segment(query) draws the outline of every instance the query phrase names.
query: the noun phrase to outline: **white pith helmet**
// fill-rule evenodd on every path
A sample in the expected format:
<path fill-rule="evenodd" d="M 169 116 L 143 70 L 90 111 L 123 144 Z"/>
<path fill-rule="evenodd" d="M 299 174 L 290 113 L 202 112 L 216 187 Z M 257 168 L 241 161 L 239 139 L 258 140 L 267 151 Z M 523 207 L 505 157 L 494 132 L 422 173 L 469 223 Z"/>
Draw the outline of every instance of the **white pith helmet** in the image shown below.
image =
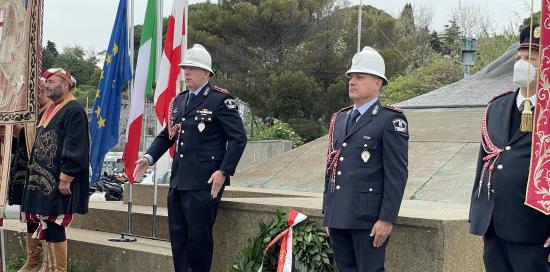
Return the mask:
<path fill-rule="evenodd" d="M 348 77 L 351 73 L 362 73 L 371 74 L 380 77 L 383 81 L 383 86 L 389 82 L 385 76 L 385 64 L 384 60 L 380 54 L 374 49 L 370 47 L 366 46 L 359 52 L 355 54 L 352 60 L 352 64 L 350 69 L 345 73 Z"/>
<path fill-rule="evenodd" d="M 206 70 L 210 72 L 210 76 L 215 75 L 211 67 L 212 63 L 211 57 L 207 50 L 200 44 L 195 44 L 192 48 L 188 49 L 185 55 L 183 63 L 179 64 L 180 67 L 184 68 L 187 66 L 197 67 Z"/>

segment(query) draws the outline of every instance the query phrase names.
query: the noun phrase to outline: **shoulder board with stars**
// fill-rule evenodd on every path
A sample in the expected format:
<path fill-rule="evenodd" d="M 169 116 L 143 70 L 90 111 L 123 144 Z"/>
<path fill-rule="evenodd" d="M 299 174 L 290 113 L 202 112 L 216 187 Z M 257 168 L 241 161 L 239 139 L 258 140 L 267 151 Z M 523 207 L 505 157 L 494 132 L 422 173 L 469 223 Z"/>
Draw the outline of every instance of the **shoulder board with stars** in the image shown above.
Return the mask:
<path fill-rule="evenodd" d="M 226 89 L 216 86 L 215 85 L 213 89 L 218 92 L 226 94 L 230 94 L 230 92 Z"/>
<path fill-rule="evenodd" d="M 509 94 L 515 92 L 510 90 L 505 92 L 504 92 L 493 97 L 489 102 L 490 103 L 497 99 L 501 97 Z"/>
<path fill-rule="evenodd" d="M 384 105 L 384 108 L 394 111 L 401 113 L 405 112 L 403 110 L 403 109 L 393 106 L 388 105 Z"/>

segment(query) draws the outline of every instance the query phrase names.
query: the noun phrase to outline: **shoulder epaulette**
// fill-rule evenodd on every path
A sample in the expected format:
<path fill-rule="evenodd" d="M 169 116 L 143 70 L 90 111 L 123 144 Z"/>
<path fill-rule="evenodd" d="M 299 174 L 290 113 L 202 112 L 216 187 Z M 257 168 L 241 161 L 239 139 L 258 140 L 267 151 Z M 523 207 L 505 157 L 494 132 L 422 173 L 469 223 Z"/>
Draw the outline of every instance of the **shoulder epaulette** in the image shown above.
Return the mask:
<path fill-rule="evenodd" d="M 218 92 L 226 94 L 230 94 L 230 92 L 226 89 L 216 86 L 215 85 L 213 89 Z"/>
<path fill-rule="evenodd" d="M 352 105 L 342 108 L 335 113 L 336 114 L 349 110 L 353 108 L 353 105 Z"/>
<path fill-rule="evenodd" d="M 490 103 L 497 99 L 498 98 L 502 97 L 503 96 L 507 95 L 514 92 L 514 91 L 509 90 L 509 91 L 504 92 L 493 97 L 489 102 Z"/>
<path fill-rule="evenodd" d="M 403 113 L 403 109 L 401 109 L 401 108 L 389 105 L 384 105 L 383 107 L 387 109 L 401 113 Z"/>

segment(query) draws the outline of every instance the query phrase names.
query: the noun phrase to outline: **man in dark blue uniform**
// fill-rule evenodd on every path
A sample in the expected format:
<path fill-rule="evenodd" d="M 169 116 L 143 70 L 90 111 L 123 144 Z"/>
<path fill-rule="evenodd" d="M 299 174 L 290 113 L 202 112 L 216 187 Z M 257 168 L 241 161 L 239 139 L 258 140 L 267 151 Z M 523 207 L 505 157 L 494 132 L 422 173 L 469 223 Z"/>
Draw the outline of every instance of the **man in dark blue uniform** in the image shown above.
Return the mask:
<path fill-rule="evenodd" d="M 233 175 L 246 145 L 247 139 L 242 120 L 239 114 L 237 104 L 228 92 L 211 85 L 209 78 L 214 75 L 211 66 L 211 57 L 205 48 L 197 44 L 186 52 L 185 61 L 180 66 L 184 68 L 186 85 L 188 89 L 175 97 L 170 104 L 171 120 L 165 128 L 155 139 L 142 159 L 136 161 L 135 180 L 141 180 L 148 166 L 153 164 L 171 147 L 175 145 L 175 152 L 172 167 L 168 197 L 168 206 L 169 228 L 175 271 L 209 272 L 212 263 L 213 245 L 212 229 L 216 217 L 218 205 L 225 186 L 229 184 L 229 176 Z"/>
<path fill-rule="evenodd" d="M 370 47 L 366 47 L 354 56 L 351 68 L 346 74 L 349 79 L 348 95 L 355 105 L 343 109 L 335 113 L 332 118 L 329 131 L 329 146 L 323 203 L 324 223 L 328 230 L 336 264 L 340 272 L 384 271 L 385 251 L 389 236 L 397 219 L 408 174 L 408 126 L 406 118 L 400 109 L 381 105 L 379 98 L 382 87 L 388 82 L 385 76 L 385 62 L 377 51 Z"/>
<path fill-rule="evenodd" d="M 536 78 L 539 61 L 539 45 L 540 31 L 538 26 L 534 26 L 532 34 L 529 26 L 520 33 L 520 45 L 517 53 L 514 68 L 513 81 L 519 88 L 514 91 L 506 92 L 492 99 L 488 105 L 482 121 L 482 137 L 474 186 L 471 199 L 470 214 L 470 233 L 481 236 L 484 243 L 484 252 L 483 256 L 486 272 L 550 271 L 547 263 L 550 251 L 550 217 L 524 205 L 531 153 L 532 133 L 520 131 L 521 115 L 525 98 L 529 98 L 531 106 L 536 104 Z M 530 95 L 526 93 L 529 84 Z M 528 55 L 531 46 L 531 56 Z"/>

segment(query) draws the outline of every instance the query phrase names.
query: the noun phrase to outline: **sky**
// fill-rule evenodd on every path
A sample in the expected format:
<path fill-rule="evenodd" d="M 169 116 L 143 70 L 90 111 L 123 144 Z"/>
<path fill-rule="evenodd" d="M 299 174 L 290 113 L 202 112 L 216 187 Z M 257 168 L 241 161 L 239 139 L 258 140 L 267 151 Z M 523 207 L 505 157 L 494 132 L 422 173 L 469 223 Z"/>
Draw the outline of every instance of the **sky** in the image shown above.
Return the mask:
<path fill-rule="evenodd" d="M 113 25 L 114 19 L 119 0 L 45 0 L 44 14 L 43 39 L 45 44 L 47 40 L 55 42 L 59 50 L 64 47 L 77 45 L 81 46 L 86 50 L 103 51 L 107 46 Z M 355 5 L 362 1 L 363 5 L 367 4 L 383 10 L 397 17 L 404 5 L 410 3 L 415 7 L 424 9 L 428 8 L 433 11 L 432 29 L 441 31 L 458 6 L 459 2 L 479 8 L 493 21 L 495 32 L 501 32 L 508 26 L 519 22 L 520 18 L 529 17 L 529 0 L 485 0 L 481 1 L 477 0 L 347 0 L 340 1 L 348 1 L 351 5 Z M 142 24 L 147 0 L 134 0 L 134 24 Z M 168 16 L 170 12 L 172 0 L 164 0 L 163 15 Z M 541 1 L 537 0 L 534 9 L 539 12 Z M 206 2 L 206 0 L 189 0 L 189 4 L 201 2 Z M 216 0 L 210 2 L 217 2 Z"/>

